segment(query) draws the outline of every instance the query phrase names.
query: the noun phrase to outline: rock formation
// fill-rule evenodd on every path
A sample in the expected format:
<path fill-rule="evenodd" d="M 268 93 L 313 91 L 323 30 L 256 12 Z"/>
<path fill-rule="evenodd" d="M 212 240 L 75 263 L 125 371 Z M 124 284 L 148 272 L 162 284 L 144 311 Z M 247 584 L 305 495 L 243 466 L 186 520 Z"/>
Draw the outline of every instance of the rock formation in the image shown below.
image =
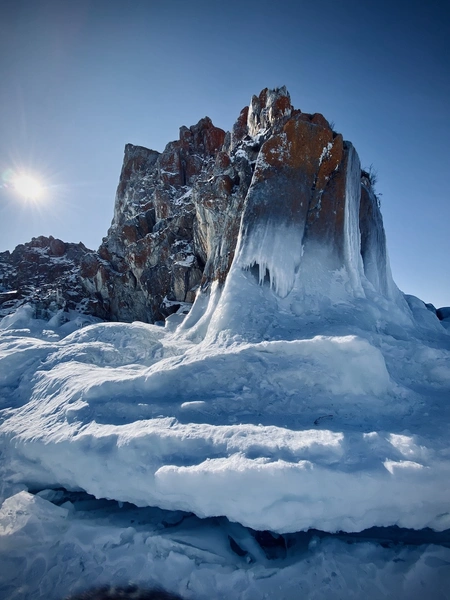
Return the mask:
<path fill-rule="evenodd" d="M 382 292 L 387 292 L 386 274 L 382 271 L 385 260 L 385 241 L 380 212 L 368 177 L 363 178 L 354 148 L 334 132 L 325 118 L 318 113 L 310 115 L 293 108 L 285 87 L 274 90 L 266 89 L 252 98 L 250 106 L 243 109 L 231 132 L 226 134 L 205 118 L 193 127 L 180 129 L 180 139 L 167 145 L 162 154 L 127 144 L 116 200 L 112 225 L 98 252 L 86 255 L 82 260 L 81 273 L 86 289 L 101 296 L 104 311 L 113 319 L 154 321 L 162 319 L 181 306 L 192 303 L 199 289 L 206 291 L 213 281 L 224 282 L 233 259 L 242 218 L 242 240 L 253 238 L 256 228 L 263 237 L 269 221 L 278 223 L 277 234 L 264 241 L 266 261 L 261 265 L 260 251 L 249 243 L 244 253 L 247 267 L 258 265 L 260 278 L 269 277 L 276 291 L 282 296 L 288 293 L 292 281 L 281 280 L 276 262 L 285 249 L 283 260 L 292 263 L 291 273 L 295 273 L 304 252 L 319 245 L 327 248 L 330 264 L 337 268 L 344 263 L 349 250 L 344 243 L 345 214 L 350 177 L 356 178 L 361 197 L 361 255 L 368 279 Z M 289 246 L 286 236 L 295 238 Z"/>
<path fill-rule="evenodd" d="M 44 297 L 60 305 L 75 306 L 84 296 L 86 312 L 111 320 L 156 322 L 179 310 L 187 312 L 199 291 L 206 294 L 213 283 L 224 284 L 235 255 L 239 238 L 239 265 L 255 273 L 260 282 L 267 281 L 282 299 L 291 291 L 300 266 L 318 255 L 330 272 L 345 268 L 356 294 L 362 292 L 361 274 L 377 293 L 389 298 L 394 292 L 386 256 L 386 241 L 379 206 L 368 174 L 361 170 L 358 157 L 352 145 L 336 133 L 321 114 L 305 114 L 291 105 L 289 92 L 283 87 L 275 90 L 264 89 L 240 114 L 230 134 L 215 127 L 207 116 L 191 128 L 181 127 L 179 140 L 169 143 L 162 153 L 127 143 L 116 198 L 112 224 L 98 251 L 94 252 L 49 238 L 40 238 L 15 250 L 9 258 L 4 252 L 0 257 L 4 262 L 3 289 L 23 288 L 25 283 L 43 273 L 50 286 L 63 292 L 45 292 Z"/>
<path fill-rule="evenodd" d="M 162 154 L 129 144 L 125 148 L 124 162 L 117 192 L 113 222 L 98 252 L 85 256 L 81 266 L 81 272 L 87 291 L 99 294 L 112 319 L 152 321 L 161 320 L 185 303 L 192 303 L 201 282 L 206 260 L 211 250 L 207 244 L 194 196 L 199 188 L 205 190 L 212 184 L 206 180 L 224 143 L 225 132 L 213 126 L 210 118 L 205 118 L 191 128 L 181 127 L 179 141 L 169 143 Z M 215 189 L 203 202 L 215 204 L 215 212 L 220 210 L 220 184 L 215 181 Z"/>
<path fill-rule="evenodd" d="M 56 309 L 75 310 L 101 315 L 101 307 L 95 296 L 89 297 L 82 283 L 79 273 L 81 260 L 84 255 L 91 252 L 83 244 L 66 243 L 61 240 L 50 237 L 41 236 L 16 247 L 12 253 L 8 251 L 0 253 L 0 316 L 4 316 L 22 304 L 31 303 L 35 308 L 37 317 L 49 318 Z"/>

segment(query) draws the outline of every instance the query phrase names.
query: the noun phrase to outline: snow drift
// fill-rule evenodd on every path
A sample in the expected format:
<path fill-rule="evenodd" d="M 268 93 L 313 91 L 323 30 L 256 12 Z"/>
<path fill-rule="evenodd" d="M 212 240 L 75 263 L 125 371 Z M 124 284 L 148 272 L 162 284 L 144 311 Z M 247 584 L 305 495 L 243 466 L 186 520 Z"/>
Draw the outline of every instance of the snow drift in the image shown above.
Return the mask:
<path fill-rule="evenodd" d="M 433 347 L 412 328 L 401 339 L 361 328 L 349 336 L 336 335 L 346 323 L 328 324 L 328 334 L 289 340 L 246 341 L 225 329 L 216 341 L 192 342 L 188 334 L 143 324 L 92 324 L 62 338 L 43 322 L 41 332 L 25 327 L 26 311 L 17 322 L 5 317 L 0 336 L 3 418 L 0 430 L 2 445 L 2 469 L 7 487 L 22 482 L 32 489 L 57 488 L 85 491 L 97 497 L 174 510 L 190 511 L 202 517 L 223 516 L 250 527 L 285 533 L 315 528 L 327 531 L 360 531 L 372 526 L 430 527 L 440 531 L 449 527 L 450 465 L 443 427 L 448 410 L 450 384 L 448 335 L 443 327 L 439 337 L 433 330 Z M 226 287 L 209 324 L 212 329 L 222 304 L 232 303 Z M 259 294 L 262 289 L 255 280 L 247 282 Z M 263 322 L 269 318 L 267 306 L 260 313 Z M 293 324 L 300 326 L 299 316 L 293 316 Z"/>

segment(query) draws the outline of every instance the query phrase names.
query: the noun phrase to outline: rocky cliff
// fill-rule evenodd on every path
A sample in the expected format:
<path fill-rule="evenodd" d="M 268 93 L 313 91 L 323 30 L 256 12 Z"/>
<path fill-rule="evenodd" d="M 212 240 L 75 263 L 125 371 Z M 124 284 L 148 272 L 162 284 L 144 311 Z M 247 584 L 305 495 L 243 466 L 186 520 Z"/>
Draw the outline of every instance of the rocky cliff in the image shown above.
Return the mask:
<path fill-rule="evenodd" d="M 198 294 L 207 294 L 214 282 L 224 285 L 238 247 L 240 268 L 252 271 L 262 284 L 265 280 L 281 299 L 289 294 L 302 270 L 303 294 L 315 293 L 318 264 L 323 278 L 344 268 L 354 294 L 363 294 L 368 284 L 376 293 L 388 298 L 398 293 L 390 276 L 381 214 L 368 174 L 362 171 L 355 148 L 338 134 L 321 114 L 305 114 L 291 105 L 289 92 L 283 87 L 275 90 L 265 89 L 242 110 L 230 134 L 218 128 L 206 117 L 190 128 L 181 126 L 179 140 L 169 143 L 162 153 L 129 144 L 125 148 L 125 155 L 116 196 L 113 222 L 97 253 L 78 247 L 77 266 L 65 273 L 58 271 L 59 288 L 68 290 L 67 282 L 74 282 L 73 292 L 78 298 L 85 297 L 85 310 L 102 318 L 113 320 L 156 322 L 176 311 L 187 312 Z M 44 255 L 37 242 L 33 242 L 26 260 Z M 65 291 L 63 300 L 73 304 L 69 291 Z M 58 260 L 62 264 L 68 255 L 65 249 Z M 13 280 L 4 275 L 4 284 Z"/>
<path fill-rule="evenodd" d="M 244 249 L 241 258 L 245 267 L 258 269 L 260 281 L 267 277 L 278 294 L 285 296 L 293 286 L 293 278 L 304 254 L 322 247 L 331 267 L 337 269 L 350 259 L 351 251 L 344 231 L 348 224 L 349 189 L 357 186 L 360 205 L 358 231 L 353 232 L 368 280 L 382 293 L 388 293 L 385 240 L 380 212 L 367 174 L 362 174 L 355 150 L 336 133 L 322 115 L 303 113 L 291 105 L 289 94 L 284 87 L 276 90 L 265 89 L 243 109 L 230 134 L 216 128 L 207 117 L 191 128 L 181 127 L 179 140 L 168 144 L 162 154 L 128 144 L 116 197 L 113 222 L 98 252 L 85 255 L 81 263 L 81 275 L 86 289 L 102 299 L 102 311 L 112 319 L 153 321 L 160 320 L 181 307 L 191 304 L 199 290 L 207 291 L 213 281 L 224 282 L 234 257 L 240 228 Z M 286 279 L 279 270 L 289 262 L 291 277 Z M 277 225 L 267 236 L 269 222 Z M 254 246 L 258 238 L 264 247 L 262 254 L 260 245 Z"/>

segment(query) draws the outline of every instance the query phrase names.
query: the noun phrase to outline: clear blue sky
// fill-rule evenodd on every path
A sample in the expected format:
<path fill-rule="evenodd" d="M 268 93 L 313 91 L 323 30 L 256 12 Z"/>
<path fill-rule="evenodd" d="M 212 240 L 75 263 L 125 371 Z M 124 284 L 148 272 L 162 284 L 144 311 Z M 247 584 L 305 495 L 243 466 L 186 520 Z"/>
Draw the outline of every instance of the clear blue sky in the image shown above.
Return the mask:
<path fill-rule="evenodd" d="M 221 128 L 230 129 L 243 106 L 264 87 L 288 86 L 293 104 L 306 112 L 322 112 L 357 149 L 364 167 L 372 164 L 376 167 L 393 274 L 400 288 L 438 306 L 450 305 L 450 5 L 449 0 L 376 0 L 257 1 L 251 0 L 130 0 L 2 0 L 0 6 L 0 175 L 4 177 L 0 193 L 0 250 L 10 249 L 42 233 L 97 248 L 110 223 L 125 142 L 162 150 L 167 142 L 177 138 L 180 125 L 191 125 L 207 114 Z M 19 169 L 39 175 L 47 185 L 45 202 L 35 205 L 25 203 L 3 185 L 9 169 Z"/>

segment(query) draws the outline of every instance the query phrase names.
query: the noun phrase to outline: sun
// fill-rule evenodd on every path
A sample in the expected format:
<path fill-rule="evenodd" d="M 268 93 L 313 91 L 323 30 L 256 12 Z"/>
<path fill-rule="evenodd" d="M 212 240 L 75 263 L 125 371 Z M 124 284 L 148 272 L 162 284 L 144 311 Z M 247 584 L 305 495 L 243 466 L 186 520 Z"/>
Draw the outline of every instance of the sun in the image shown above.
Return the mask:
<path fill-rule="evenodd" d="M 43 187 L 39 181 L 33 177 L 29 175 L 25 174 L 19 174 L 14 178 L 13 183 L 14 189 L 22 196 L 27 199 L 37 200 L 42 194 L 43 192 Z"/>

